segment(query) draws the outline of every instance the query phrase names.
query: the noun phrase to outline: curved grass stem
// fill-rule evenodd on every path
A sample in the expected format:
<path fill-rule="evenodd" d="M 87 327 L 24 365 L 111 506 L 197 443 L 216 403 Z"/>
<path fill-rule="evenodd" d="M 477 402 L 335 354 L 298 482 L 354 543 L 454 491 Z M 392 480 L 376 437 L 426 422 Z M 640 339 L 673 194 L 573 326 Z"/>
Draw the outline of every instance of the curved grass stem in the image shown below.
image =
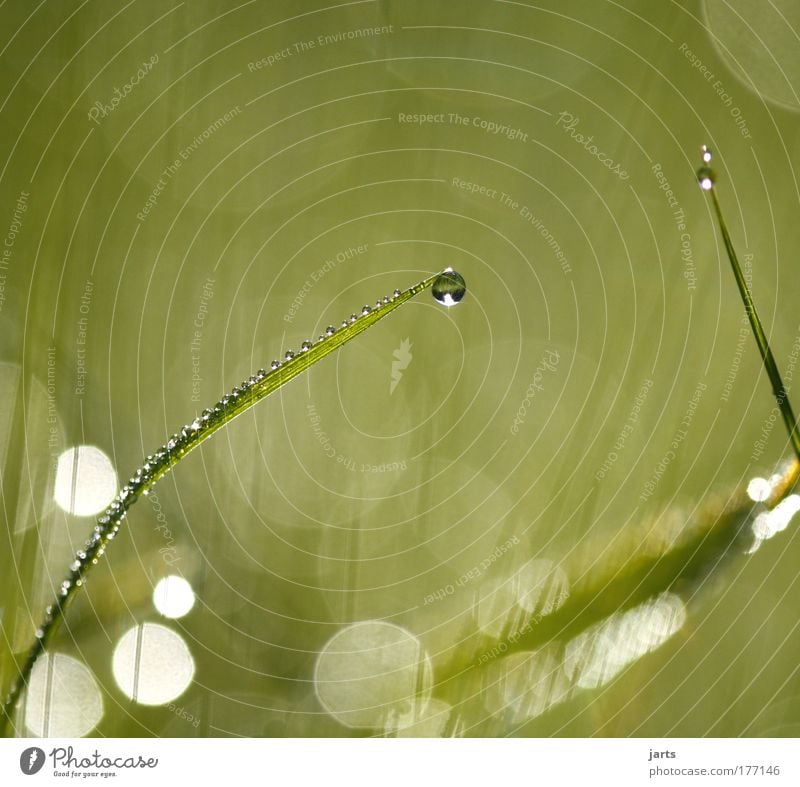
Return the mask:
<path fill-rule="evenodd" d="M 365 307 L 359 316 L 353 315 L 337 330 L 329 328 L 317 343 L 304 342 L 300 352 L 287 354 L 284 362 L 274 361 L 270 370 L 260 370 L 175 434 L 154 454 L 146 458 L 143 464 L 99 518 L 83 549 L 79 550 L 54 600 L 46 609 L 34 642 L 26 654 L 10 691 L 3 704 L 0 732 L 4 732 L 12 722 L 12 716 L 37 660 L 52 640 L 70 604 L 85 581 L 87 574 L 103 555 L 110 541 L 114 538 L 132 505 L 149 490 L 186 455 L 218 430 L 319 361 L 372 326 L 415 296 L 433 285 L 440 274 L 436 274 L 403 291 L 395 290 L 392 298 L 386 297 L 373 308 Z"/>

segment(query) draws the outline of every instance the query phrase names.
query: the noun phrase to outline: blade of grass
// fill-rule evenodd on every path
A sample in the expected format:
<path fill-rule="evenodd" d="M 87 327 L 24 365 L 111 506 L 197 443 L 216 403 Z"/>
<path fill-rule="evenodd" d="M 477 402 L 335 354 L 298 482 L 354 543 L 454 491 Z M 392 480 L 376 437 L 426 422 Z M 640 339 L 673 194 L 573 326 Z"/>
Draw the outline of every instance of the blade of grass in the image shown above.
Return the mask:
<path fill-rule="evenodd" d="M 47 648 L 65 615 L 66 610 L 85 581 L 87 574 L 103 555 L 110 541 L 114 538 L 132 505 L 151 488 L 185 456 L 208 438 L 262 399 L 274 392 L 324 358 L 374 325 L 421 292 L 431 287 L 441 274 L 436 274 L 403 291 L 396 290 L 391 298 L 385 298 L 373 309 L 365 307 L 360 316 L 353 315 L 340 330 L 329 329 L 316 344 L 304 343 L 298 354 L 287 353 L 285 363 L 274 362 L 270 370 L 260 370 L 175 434 L 157 451 L 147 459 L 99 518 L 83 549 L 77 552 L 68 574 L 53 602 L 46 608 L 34 642 L 25 656 L 18 674 L 3 705 L 0 731 L 4 732 L 12 722 L 13 713 L 28 682 L 36 660 Z"/>
<path fill-rule="evenodd" d="M 710 193 L 713 206 L 730 264 L 755 337 L 756 342 L 775 397 L 782 416 L 796 457 L 800 460 L 800 432 L 783 382 L 736 254 L 715 190 L 715 174 L 709 165 L 713 156 L 705 144 L 702 149 L 703 164 L 698 171 L 698 180 L 702 189 Z"/>

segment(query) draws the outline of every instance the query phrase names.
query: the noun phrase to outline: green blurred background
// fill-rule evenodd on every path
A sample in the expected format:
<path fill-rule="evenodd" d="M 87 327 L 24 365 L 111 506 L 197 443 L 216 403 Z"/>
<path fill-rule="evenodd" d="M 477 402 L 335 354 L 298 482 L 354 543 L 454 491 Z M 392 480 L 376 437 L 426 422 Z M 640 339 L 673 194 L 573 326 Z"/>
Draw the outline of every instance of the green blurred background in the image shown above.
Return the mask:
<path fill-rule="evenodd" d="M 284 0 L 102 3 L 7 0 L 0 5 L 0 363 L 2 686 L 8 686 L 45 606 L 104 502 L 110 468 L 122 481 L 173 431 L 245 376 L 374 300 L 451 264 L 469 283 L 464 304 L 446 311 L 425 294 L 249 412 L 192 454 L 139 505 L 68 614 L 35 702 L 19 733 L 110 736 L 462 734 L 467 735 L 795 735 L 800 731 L 797 545 L 792 528 L 709 578 L 681 607 L 669 634 L 596 682 L 554 672 L 561 655 L 541 651 L 525 673 L 496 653 L 484 668 L 463 673 L 451 665 L 464 643 L 489 651 L 519 607 L 503 595 L 526 566 L 560 565 L 578 550 L 599 551 L 615 534 L 663 529 L 690 519 L 697 503 L 771 473 L 789 451 L 780 425 L 770 426 L 773 403 L 705 196 L 694 181 L 701 142 L 713 148 L 723 206 L 781 369 L 793 371 L 800 328 L 795 257 L 799 247 L 800 9 L 790 0 L 685 2 L 365 0 L 332 5 Z M 164 617 L 154 605 L 153 588 L 171 574 L 190 583 L 195 605 L 181 618 Z M 138 629 L 136 678 L 155 692 L 151 703 L 125 685 L 123 635 L 144 623 L 166 627 Z M 655 471 L 681 428 L 687 434 L 654 484 Z M 624 561 L 616 548 L 603 561 Z"/>

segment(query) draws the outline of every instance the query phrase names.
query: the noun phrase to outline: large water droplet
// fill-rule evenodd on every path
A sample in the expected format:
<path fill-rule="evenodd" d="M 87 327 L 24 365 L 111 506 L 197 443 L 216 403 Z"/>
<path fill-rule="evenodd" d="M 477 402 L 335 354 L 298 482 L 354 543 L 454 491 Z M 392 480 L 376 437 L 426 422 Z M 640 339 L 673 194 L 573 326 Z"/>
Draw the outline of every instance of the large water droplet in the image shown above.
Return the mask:
<path fill-rule="evenodd" d="M 436 278 L 432 287 L 432 293 L 435 300 L 439 303 L 448 307 L 456 305 L 462 300 L 466 292 L 466 285 L 465 281 L 461 275 L 452 269 L 447 269 Z"/>
<path fill-rule="evenodd" d="M 708 166 L 704 165 L 699 168 L 697 172 L 698 182 L 703 190 L 711 190 L 715 184 L 716 176 L 713 170 Z"/>

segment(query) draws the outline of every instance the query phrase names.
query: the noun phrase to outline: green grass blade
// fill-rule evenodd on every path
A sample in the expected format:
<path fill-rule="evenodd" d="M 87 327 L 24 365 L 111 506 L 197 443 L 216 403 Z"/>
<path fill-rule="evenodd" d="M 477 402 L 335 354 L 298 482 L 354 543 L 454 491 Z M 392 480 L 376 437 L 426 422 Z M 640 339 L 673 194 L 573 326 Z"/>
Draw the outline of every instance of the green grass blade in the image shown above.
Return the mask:
<path fill-rule="evenodd" d="M 53 637 L 70 603 L 84 583 L 87 574 L 103 555 L 110 541 L 114 538 L 132 505 L 184 457 L 212 435 L 257 403 L 380 321 L 419 293 L 431 287 L 441 274 L 436 274 L 403 291 L 395 290 L 393 297 L 383 299 L 380 306 L 365 311 L 342 327 L 269 371 L 260 370 L 175 434 L 157 451 L 147 459 L 99 518 L 83 549 L 79 550 L 55 599 L 46 609 L 34 642 L 27 653 L 3 706 L 3 717 L 0 721 L 0 731 L 11 723 L 13 713 L 36 661 Z"/>

